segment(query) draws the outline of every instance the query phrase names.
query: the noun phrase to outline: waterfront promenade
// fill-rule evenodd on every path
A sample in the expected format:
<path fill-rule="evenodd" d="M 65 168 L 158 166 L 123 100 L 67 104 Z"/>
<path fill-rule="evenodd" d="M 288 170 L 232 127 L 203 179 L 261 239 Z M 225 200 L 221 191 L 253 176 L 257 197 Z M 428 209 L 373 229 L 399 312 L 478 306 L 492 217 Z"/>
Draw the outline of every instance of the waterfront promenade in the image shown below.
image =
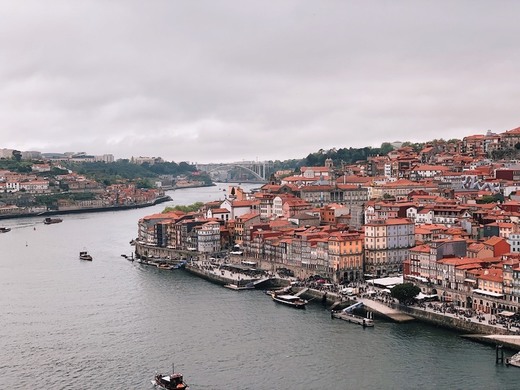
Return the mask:
<path fill-rule="evenodd" d="M 399 304 L 382 289 L 375 287 L 364 284 L 359 284 L 361 293 L 350 296 L 345 296 L 340 293 L 340 286 L 335 284 L 326 284 L 322 285 L 307 281 L 298 281 L 294 278 L 289 279 L 268 271 L 261 271 L 257 274 L 253 274 L 249 271 L 240 269 L 240 265 L 234 264 L 218 264 L 207 261 L 193 261 L 186 267 L 189 272 L 217 284 L 245 284 L 249 282 L 261 281 L 257 288 L 294 284 L 294 291 L 305 290 L 303 297 L 326 305 L 331 310 L 338 310 L 356 302 L 362 302 L 366 310 L 372 312 L 378 317 L 400 323 L 412 321 L 419 321 L 454 330 L 464 333 L 464 337 L 477 341 L 490 344 L 501 344 L 516 350 L 520 350 L 520 328 L 509 323 L 502 323 L 497 321 L 497 317 L 489 314 L 463 312 L 459 309 L 454 309 L 441 302 L 434 302 L 409 306 Z M 238 268 L 227 268 L 233 266 Z"/>

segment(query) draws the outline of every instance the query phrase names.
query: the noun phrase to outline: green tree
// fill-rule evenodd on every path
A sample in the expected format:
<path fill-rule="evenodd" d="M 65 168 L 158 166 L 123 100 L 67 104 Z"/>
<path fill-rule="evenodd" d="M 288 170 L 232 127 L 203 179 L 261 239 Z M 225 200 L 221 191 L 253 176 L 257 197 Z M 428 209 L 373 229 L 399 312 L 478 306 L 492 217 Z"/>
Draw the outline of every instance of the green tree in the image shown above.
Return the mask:
<path fill-rule="evenodd" d="M 179 211 L 187 213 L 191 212 L 195 212 L 199 210 L 200 208 L 204 206 L 204 202 L 196 202 L 196 203 L 189 205 L 183 206 L 185 205 L 177 205 L 172 207 L 170 206 L 166 207 L 163 211 L 163 213 L 167 213 L 173 211 Z"/>
<path fill-rule="evenodd" d="M 17 150 L 13 150 L 12 153 L 13 159 L 18 162 L 20 162 L 22 157 L 22 153 L 21 152 Z"/>
<path fill-rule="evenodd" d="M 405 304 L 410 304 L 413 300 L 421 291 L 419 287 L 411 283 L 405 283 L 403 284 L 399 284 L 395 286 L 391 289 L 391 296 L 399 300 L 400 303 Z"/>
<path fill-rule="evenodd" d="M 385 142 L 381 144 L 380 149 L 380 154 L 383 155 L 387 155 L 390 151 L 394 150 L 394 148 L 390 143 L 386 142 Z"/>

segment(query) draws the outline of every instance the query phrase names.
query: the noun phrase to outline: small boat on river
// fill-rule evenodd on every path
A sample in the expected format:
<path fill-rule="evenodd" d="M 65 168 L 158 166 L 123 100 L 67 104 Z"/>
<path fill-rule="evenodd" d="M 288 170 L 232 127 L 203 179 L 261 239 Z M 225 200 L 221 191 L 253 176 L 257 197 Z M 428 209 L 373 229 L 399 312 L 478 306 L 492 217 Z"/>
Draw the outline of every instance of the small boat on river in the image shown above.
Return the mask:
<path fill-rule="evenodd" d="M 153 385 L 166 390 L 188 390 L 189 386 L 184 382 L 183 375 L 172 370 L 172 374 L 164 375 L 165 374 L 156 373 L 153 380 L 151 381 Z"/>
<path fill-rule="evenodd" d="M 81 260 L 92 261 L 93 259 L 91 255 L 86 251 L 81 251 L 79 254 L 79 259 Z"/>
<path fill-rule="evenodd" d="M 271 296 L 274 301 L 289 306 L 300 309 L 304 309 L 305 308 L 308 301 L 296 295 L 286 294 L 282 294 L 272 293 Z"/>
<path fill-rule="evenodd" d="M 59 223 L 63 221 L 61 218 L 54 218 L 46 217 L 43 221 L 43 223 L 49 225 L 47 224 L 52 224 Z"/>
<path fill-rule="evenodd" d="M 0 233 L 6 233 L 11 231 L 11 229 L 6 227 L 0 227 Z"/>

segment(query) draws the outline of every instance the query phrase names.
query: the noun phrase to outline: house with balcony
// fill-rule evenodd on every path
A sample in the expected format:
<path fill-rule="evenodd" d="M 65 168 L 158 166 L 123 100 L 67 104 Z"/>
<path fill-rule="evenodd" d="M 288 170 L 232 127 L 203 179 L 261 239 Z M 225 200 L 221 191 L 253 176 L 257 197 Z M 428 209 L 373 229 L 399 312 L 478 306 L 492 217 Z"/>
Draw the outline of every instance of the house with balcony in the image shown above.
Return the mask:
<path fill-rule="evenodd" d="M 365 273 L 378 276 L 394 275 L 402 272 L 403 262 L 409 258 L 409 249 L 415 246 L 415 225 L 410 220 L 403 218 L 398 219 L 376 220 L 364 225 L 365 237 L 364 236 L 365 259 Z"/>
<path fill-rule="evenodd" d="M 364 266 L 363 261 L 364 253 L 364 240 L 363 235 L 359 233 L 335 232 L 330 235 L 327 239 L 328 245 L 328 255 L 330 267 L 334 270 L 334 274 L 337 281 L 342 280 L 345 282 L 359 281 L 364 279 L 363 273 Z"/>
<path fill-rule="evenodd" d="M 484 269 L 477 274 L 477 289 L 473 289 L 473 309 L 485 313 L 497 314 L 498 310 L 498 300 L 500 300 L 504 297 L 503 290 L 503 272 L 502 268 L 490 268 L 488 269 Z"/>
<path fill-rule="evenodd" d="M 202 253 L 206 254 L 210 254 L 218 252 L 221 250 L 221 237 L 220 230 L 221 226 L 218 221 L 209 221 L 200 226 L 197 227 L 197 250 Z"/>

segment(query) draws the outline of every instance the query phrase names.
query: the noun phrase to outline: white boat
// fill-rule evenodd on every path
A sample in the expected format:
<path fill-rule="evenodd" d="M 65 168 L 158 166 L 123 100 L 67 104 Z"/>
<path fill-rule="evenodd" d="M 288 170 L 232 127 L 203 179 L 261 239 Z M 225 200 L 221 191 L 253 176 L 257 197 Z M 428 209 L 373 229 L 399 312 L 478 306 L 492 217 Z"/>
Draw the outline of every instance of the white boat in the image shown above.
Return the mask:
<path fill-rule="evenodd" d="M 506 358 L 506 365 L 512 365 L 510 366 L 520 367 L 520 352 L 516 354 L 510 357 L 511 358 Z"/>
<path fill-rule="evenodd" d="M 308 301 L 300 297 L 295 295 L 285 294 L 280 294 L 272 293 L 271 296 L 274 301 L 280 303 L 296 308 L 300 309 L 304 309 Z"/>

